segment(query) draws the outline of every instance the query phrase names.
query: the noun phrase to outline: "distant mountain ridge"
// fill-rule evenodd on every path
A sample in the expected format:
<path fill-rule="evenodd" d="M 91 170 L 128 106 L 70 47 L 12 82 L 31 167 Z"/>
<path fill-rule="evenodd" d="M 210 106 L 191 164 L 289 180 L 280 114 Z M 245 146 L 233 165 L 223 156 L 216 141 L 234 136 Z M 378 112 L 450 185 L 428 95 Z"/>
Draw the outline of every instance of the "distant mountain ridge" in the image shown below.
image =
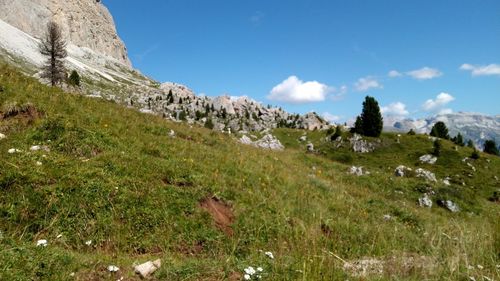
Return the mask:
<path fill-rule="evenodd" d="M 386 131 L 403 132 L 407 132 L 411 129 L 415 130 L 418 133 L 430 133 L 433 125 L 437 122 L 441 121 L 445 123 L 449 130 L 449 133 L 452 138 L 460 132 L 463 136 L 465 140 L 471 139 L 478 147 L 482 147 L 485 141 L 490 139 L 494 140 L 498 143 L 500 140 L 500 115 L 491 116 L 478 113 L 462 112 L 446 114 L 415 120 L 413 119 L 402 119 L 387 117 L 385 117 L 384 123 Z"/>

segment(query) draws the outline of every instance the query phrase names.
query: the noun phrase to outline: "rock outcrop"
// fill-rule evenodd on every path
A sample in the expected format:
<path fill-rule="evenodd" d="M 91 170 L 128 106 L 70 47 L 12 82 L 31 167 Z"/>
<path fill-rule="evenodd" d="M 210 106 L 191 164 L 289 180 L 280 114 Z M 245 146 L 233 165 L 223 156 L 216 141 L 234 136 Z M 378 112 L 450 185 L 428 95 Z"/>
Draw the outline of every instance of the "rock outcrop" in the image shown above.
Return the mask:
<path fill-rule="evenodd" d="M 39 39 L 43 37 L 46 31 L 46 25 L 48 21 L 53 20 L 60 25 L 64 36 L 68 42 L 80 47 L 91 49 L 95 52 L 111 57 L 123 64 L 129 67 L 131 66 L 124 43 L 118 36 L 112 16 L 107 9 L 100 1 L 89 0 L 0 0 L 0 19 L 34 37 Z"/>

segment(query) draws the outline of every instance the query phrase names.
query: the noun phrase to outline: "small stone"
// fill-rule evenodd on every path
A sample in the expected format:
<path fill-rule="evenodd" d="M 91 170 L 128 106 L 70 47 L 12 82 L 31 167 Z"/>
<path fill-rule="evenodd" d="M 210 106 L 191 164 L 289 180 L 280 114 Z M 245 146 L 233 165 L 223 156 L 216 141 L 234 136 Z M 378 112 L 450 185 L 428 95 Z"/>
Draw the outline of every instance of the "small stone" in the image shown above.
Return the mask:
<path fill-rule="evenodd" d="M 274 259 L 274 257 L 273 253 L 268 251 L 268 252 L 263 253 L 271 259 Z"/>
<path fill-rule="evenodd" d="M 170 131 L 168 135 L 173 138 L 174 137 L 176 136 L 175 131 L 171 130 Z"/>
<path fill-rule="evenodd" d="M 450 183 L 450 178 L 447 178 L 443 179 L 443 184 L 447 186 L 448 186 L 452 185 Z"/>
<path fill-rule="evenodd" d="M 307 136 L 303 135 L 305 136 L 301 136 L 299 139 L 299 141 L 304 142 L 307 140 Z"/>
<path fill-rule="evenodd" d="M 450 200 L 439 200 L 438 203 L 442 207 L 447 209 L 453 213 L 459 212 L 460 210 L 457 204 L 453 202 Z"/>
<path fill-rule="evenodd" d="M 478 264 L 477 267 L 480 271 L 481 270 L 485 268 L 483 266 Z"/>
<path fill-rule="evenodd" d="M 424 155 L 419 158 L 420 162 L 430 164 L 432 165 L 436 163 L 437 159 L 438 158 L 432 155 L 428 154 L 426 155 Z"/>
<path fill-rule="evenodd" d="M 416 171 L 417 177 L 424 178 L 429 181 L 437 182 L 437 180 L 435 174 L 427 170 L 420 168 L 419 167 Z"/>
<path fill-rule="evenodd" d="M 405 176 L 405 172 L 413 171 L 412 170 L 412 169 L 407 167 L 403 165 L 398 166 L 395 170 L 395 176 L 398 177 L 403 177 Z"/>
<path fill-rule="evenodd" d="M 48 245 L 48 241 L 45 239 L 40 239 L 42 240 L 38 240 L 36 244 L 37 247 L 46 247 Z"/>
<path fill-rule="evenodd" d="M 36 163 L 37 166 L 41 166 L 44 164 L 42 162 L 38 161 Z"/>
<path fill-rule="evenodd" d="M 391 216 L 387 214 L 383 216 L 383 218 L 385 221 L 389 221 L 392 220 L 392 216 Z"/>
<path fill-rule="evenodd" d="M 32 151 L 37 151 L 41 150 L 41 146 L 37 145 L 33 145 L 35 146 L 31 146 L 30 149 Z"/>
<path fill-rule="evenodd" d="M 418 199 L 418 202 L 420 207 L 424 207 L 431 208 L 433 204 L 432 200 L 429 198 L 428 194 L 424 194 L 424 196 Z"/>
<path fill-rule="evenodd" d="M 92 240 L 89 240 L 84 243 L 86 244 L 84 245 L 91 246 L 92 242 Z"/>
<path fill-rule="evenodd" d="M 352 166 L 349 171 L 349 173 L 357 176 L 361 176 L 365 174 L 367 174 L 363 172 L 363 167 L 360 167 Z"/>
<path fill-rule="evenodd" d="M 310 152 L 314 152 L 314 145 L 312 143 L 308 143 L 307 146 L 307 151 Z"/>
<path fill-rule="evenodd" d="M 114 265 L 109 265 L 107 268 L 108 271 L 111 272 L 116 272 L 120 270 L 119 267 L 118 267 Z"/>
<path fill-rule="evenodd" d="M 11 154 L 22 152 L 20 150 L 13 148 L 12 148 L 8 150 L 8 153 Z"/>
<path fill-rule="evenodd" d="M 145 278 L 152 274 L 154 272 L 159 268 L 161 267 L 161 261 L 162 260 L 158 259 L 154 261 L 149 261 L 140 265 L 138 265 L 134 267 L 134 271 L 138 274 L 143 278 Z"/>
<path fill-rule="evenodd" d="M 7 138 L 5 137 L 7 136 L 1 133 L 0 134 L 0 140 Z"/>

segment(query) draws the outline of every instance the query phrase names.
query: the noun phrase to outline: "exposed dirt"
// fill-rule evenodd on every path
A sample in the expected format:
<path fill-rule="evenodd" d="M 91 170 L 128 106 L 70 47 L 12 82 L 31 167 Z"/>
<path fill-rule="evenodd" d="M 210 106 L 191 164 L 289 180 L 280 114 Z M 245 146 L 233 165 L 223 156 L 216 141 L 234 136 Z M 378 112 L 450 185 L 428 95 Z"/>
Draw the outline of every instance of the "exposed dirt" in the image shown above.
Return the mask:
<path fill-rule="evenodd" d="M 211 216 L 217 227 L 225 233 L 226 235 L 231 236 L 233 235 L 233 230 L 231 226 L 233 222 L 235 217 L 232 211 L 231 206 L 215 197 L 209 197 L 204 199 L 200 203 L 200 207 L 206 210 Z"/>
<path fill-rule="evenodd" d="M 41 112 L 32 105 L 30 104 L 25 104 L 27 105 L 17 106 L 13 106 L 4 112 L 0 112 L 0 120 L 6 120 L 15 118 L 18 119 L 24 123 L 30 124 L 31 123 L 35 120 L 42 117 L 43 113 Z"/>

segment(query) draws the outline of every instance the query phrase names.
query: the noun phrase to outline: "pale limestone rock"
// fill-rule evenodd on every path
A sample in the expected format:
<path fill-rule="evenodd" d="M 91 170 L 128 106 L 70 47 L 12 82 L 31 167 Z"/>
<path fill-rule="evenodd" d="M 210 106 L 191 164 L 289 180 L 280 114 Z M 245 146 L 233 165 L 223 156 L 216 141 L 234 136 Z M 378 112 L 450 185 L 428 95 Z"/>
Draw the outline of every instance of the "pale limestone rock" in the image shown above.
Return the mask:
<path fill-rule="evenodd" d="M 126 47 L 122 41 L 118 36 L 112 16 L 103 4 L 94 0 L 0 0 L 0 19 L 25 32 L 39 39 L 43 37 L 46 31 L 46 25 L 51 19 L 60 25 L 64 36 L 68 42 L 80 47 L 87 48 L 99 53 L 113 58 L 127 67 L 131 66 L 130 60 L 128 59 Z"/>
<path fill-rule="evenodd" d="M 138 274 L 143 278 L 145 278 L 149 276 L 161 267 L 161 261 L 162 260 L 158 259 L 154 261 L 149 261 L 145 263 L 138 265 L 134 267 L 134 271 Z"/>

